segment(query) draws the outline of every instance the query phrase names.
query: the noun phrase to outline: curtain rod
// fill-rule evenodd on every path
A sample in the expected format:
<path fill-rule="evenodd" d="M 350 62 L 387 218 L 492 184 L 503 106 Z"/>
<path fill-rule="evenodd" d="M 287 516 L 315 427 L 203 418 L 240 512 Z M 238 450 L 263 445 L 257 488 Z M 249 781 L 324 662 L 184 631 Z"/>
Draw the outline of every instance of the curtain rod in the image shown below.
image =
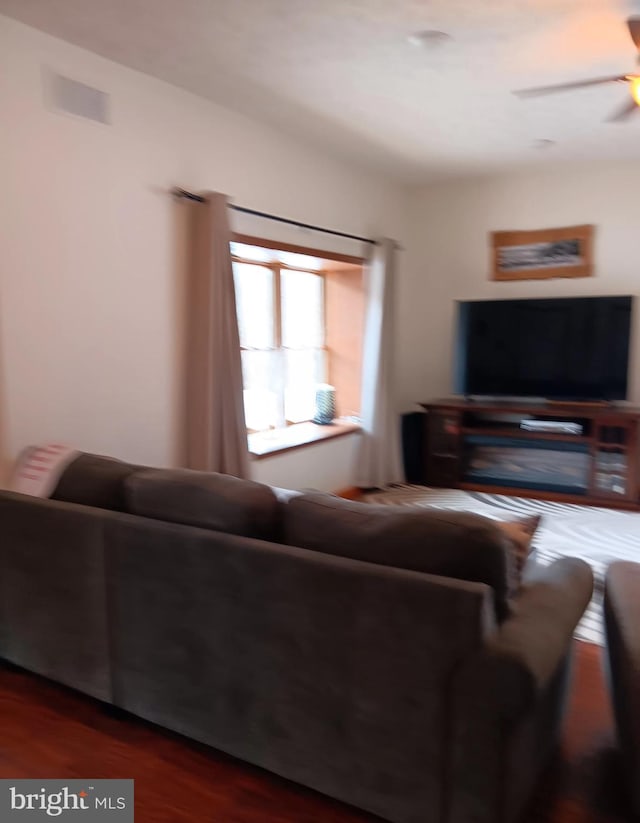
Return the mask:
<path fill-rule="evenodd" d="M 372 239 L 321 227 L 297 221 L 229 203 L 229 207 L 234 210 L 242 213 L 267 219 L 305 229 L 313 231 L 341 237 L 369 244 L 375 245 L 376 241 Z M 204 202 L 206 198 L 178 187 L 172 188 L 172 194 L 176 197 L 182 198 L 198 202 Z"/>

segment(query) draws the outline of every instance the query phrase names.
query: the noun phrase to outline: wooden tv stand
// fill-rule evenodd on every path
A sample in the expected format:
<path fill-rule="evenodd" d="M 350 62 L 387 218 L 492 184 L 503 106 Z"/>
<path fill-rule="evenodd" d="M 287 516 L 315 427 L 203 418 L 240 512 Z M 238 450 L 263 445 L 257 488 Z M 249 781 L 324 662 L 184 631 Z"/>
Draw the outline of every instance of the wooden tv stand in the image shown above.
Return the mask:
<path fill-rule="evenodd" d="M 613 404 L 476 401 L 452 398 L 419 403 L 425 410 L 425 485 L 490 492 L 574 503 L 640 509 L 640 475 L 639 442 L 640 408 Z M 531 420 L 568 423 L 580 427 L 580 432 L 564 431 L 530 431 L 522 428 L 522 423 Z"/>

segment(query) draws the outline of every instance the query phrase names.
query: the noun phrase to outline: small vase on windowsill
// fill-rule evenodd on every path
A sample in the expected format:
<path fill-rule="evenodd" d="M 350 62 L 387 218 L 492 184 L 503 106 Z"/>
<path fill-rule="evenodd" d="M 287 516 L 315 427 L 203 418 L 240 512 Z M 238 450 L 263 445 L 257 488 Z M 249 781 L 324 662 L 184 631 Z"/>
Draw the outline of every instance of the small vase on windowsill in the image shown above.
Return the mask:
<path fill-rule="evenodd" d="M 320 425 L 328 425 L 332 424 L 336 413 L 335 400 L 335 388 L 327 384 L 319 384 L 316 390 L 316 410 L 313 422 Z"/>

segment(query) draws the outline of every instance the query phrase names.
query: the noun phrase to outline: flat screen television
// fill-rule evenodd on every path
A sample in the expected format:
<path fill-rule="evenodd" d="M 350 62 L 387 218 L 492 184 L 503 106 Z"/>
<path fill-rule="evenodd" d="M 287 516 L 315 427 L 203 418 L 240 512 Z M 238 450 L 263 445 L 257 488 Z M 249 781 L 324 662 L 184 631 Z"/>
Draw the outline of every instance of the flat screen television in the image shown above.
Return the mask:
<path fill-rule="evenodd" d="M 629 296 L 597 297 L 473 301 L 459 303 L 454 374 L 455 392 L 467 396 L 528 397 L 570 401 L 587 400 L 626 400 L 633 298 Z"/>

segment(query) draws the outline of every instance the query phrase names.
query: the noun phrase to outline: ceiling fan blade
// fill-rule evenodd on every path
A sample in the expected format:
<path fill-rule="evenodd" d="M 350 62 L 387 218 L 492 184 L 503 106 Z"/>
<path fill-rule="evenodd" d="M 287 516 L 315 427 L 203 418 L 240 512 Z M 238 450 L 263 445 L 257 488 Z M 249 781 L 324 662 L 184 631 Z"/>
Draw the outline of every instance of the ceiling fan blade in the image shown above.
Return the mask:
<path fill-rule="evenodd" d="M 554 85 L 529 88 L 512 92 L 519 97 L 529 97 L 538 96 L 594 86 L 611 82 L 626 81 L 628 77 L 625 75 L 612 76 L 597 78 Z"/>
<path fill-rule="evenodd" d="M 627 20 L 627 23 L 630 35 L 637 49 L 640 50 L 640 17 L 632 17 Z"/>
<path fill-rule="evenodd" d="M 625 105 L 615 112 L 612 116 L 607 119 L 607 122 L 621 122 L 627 119 L 634 111 L 638 109 L 638 105 L 633 98 L 623 104 Z"/>

